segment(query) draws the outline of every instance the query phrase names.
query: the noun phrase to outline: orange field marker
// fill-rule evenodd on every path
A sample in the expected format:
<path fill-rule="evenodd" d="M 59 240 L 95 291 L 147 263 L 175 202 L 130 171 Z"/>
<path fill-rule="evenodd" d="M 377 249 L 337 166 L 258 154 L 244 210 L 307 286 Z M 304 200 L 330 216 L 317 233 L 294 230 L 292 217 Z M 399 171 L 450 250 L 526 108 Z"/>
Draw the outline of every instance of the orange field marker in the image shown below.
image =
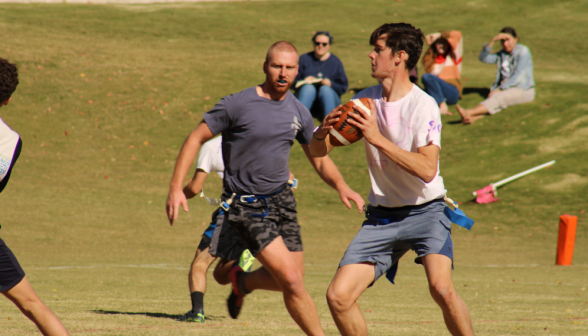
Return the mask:
<path fill-rule="evenodd" d="M 573 257 L 577 224 L 577 216 L 574 216 L 565 214 L 560 216 L 558 240 L 557 248 L 556 265 L 571 265 Z"/>

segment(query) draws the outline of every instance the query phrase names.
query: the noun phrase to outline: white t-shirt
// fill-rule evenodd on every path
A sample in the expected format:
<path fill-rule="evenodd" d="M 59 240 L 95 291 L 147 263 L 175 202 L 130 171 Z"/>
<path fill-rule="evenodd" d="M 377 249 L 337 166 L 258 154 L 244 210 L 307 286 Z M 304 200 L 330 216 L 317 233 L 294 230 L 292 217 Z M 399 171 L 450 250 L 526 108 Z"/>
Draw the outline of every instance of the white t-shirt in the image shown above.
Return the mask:
<path fill-rule="evenodd" d="M 382 84 L 365 89 L 357 94 L 353 98 L 371 98 L 375 101 L 379 129 L 382 135 L 403 150 L 418 153 L 418 148 L 432 143 L 441 149 L 440 141 L 441 121 L 439 109 L 434 99 L 415 85 L 409 93 L 399 101 L 393 102 L 385 102 L 382 97 Z M 446 192 L 442 178 L 439 174 L 439 164 L 437 164 L 437 173 L 433 180 L 428 183 L 410 174 L 394 163 L 391 159 L 367 142 L 364 137 L 364 143 L 372 188 L 368 200 L 373 206 L 396 207 L 422 204 L 443 197 Z"/>
<path fill-rule="evenodd" d="M 513 63 L 512 61 L 514 56 L 510 55 L 506 56 L 501 64 L 500 72 L 501 74 L 500 84 L 502 84 L 507 81 L 510 77 L 512 73 Z"/>
<path fill-rule="evenodd" d="M 202 170 L 209 174 L 214 171 L 223 179 L 224 173 L 224 165 L 222 155 L 222 137 L 217 137 L 205 143 L 201 148 L 198 157 L 197 164 L 197 168 Z"/>
<path fill-rule="evenodd" d="M 0 181 L 4 179 L 10 167 L 13 158 L 14 152 L 19 140 L 19 135 L 8 126 L 0 118 Z"/>

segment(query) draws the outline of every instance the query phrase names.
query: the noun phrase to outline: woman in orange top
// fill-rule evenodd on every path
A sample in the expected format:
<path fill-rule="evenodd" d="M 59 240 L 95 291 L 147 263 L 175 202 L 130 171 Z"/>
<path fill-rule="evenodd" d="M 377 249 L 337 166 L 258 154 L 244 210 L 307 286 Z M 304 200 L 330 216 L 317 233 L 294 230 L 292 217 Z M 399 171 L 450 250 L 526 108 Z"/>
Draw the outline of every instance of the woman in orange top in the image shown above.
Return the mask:
<path fill-rule="evenodd" d="M 428 35 L 426 39 L 431 46 L 424 56 L 423 61 L 426 73 L 422 76 L 422 81 L 428 94 L 433 97 L 439 106 L 440 113 L 451 115 L 448 109 L 448 105 L 453 105 L 457 103 L 461 96 L 462 86 L 460 77 L 461 57 L 461 33 L 456 31 Z"/>

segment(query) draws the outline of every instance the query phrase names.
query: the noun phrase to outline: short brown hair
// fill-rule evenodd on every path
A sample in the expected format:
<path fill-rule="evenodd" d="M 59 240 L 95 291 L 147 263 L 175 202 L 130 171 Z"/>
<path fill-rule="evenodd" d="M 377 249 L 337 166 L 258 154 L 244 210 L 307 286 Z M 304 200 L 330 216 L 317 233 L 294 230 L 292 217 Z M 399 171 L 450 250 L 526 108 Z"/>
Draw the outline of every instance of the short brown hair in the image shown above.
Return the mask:
<path fill-rule="evenodd" d="M 267 52 L 265 62 L 268 63 L 270 58 L 270 54 L 275 51 L 278 52 L 293 52 L 297 54 L 297 50 L 295 46 L 291 43 L 287 41 L 279 41 L 270 46 L 270 47 Z"/>
<path fill-rule="evenodd" d="M 370 45 L 375 46 L 376 42 L 382 35 L 386 35 L 386 46 L 390 48 L 393 54 L 403 51 L 407 53 L 409 57 L 405 64 L 407 70 L 412 70 L 418 62 L 422 51 L 424 36 L 421 30 L 416 28 L 410 24 L 406 23 L 389 23 L 378 27 L 372 34 L 370 38 Z"/>
<path fill-rule="evenodd" d="M 17 66 L 2 58 L 0 58 L 0 104 L 3 103 L 11 97 L 19 83 L 18 78 L 18 71 Z"/>

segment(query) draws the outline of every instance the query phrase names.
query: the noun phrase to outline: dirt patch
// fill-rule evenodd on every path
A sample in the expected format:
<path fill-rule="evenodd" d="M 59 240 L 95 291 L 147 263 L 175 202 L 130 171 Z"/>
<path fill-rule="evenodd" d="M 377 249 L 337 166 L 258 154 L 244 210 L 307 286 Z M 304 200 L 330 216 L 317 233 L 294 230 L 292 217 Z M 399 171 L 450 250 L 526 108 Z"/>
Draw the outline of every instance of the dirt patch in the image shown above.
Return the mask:
<path fill-rule="evenodd" d="M 557 182 L 551 183 L 542 187 L 550 191 L 566 191 L 570 189 L 583 187 L 586 184 L 588 184 L 588 178 L 577 174 L 571 173 L 564 175 L 563 179 Z"/>
<path fill-rule="evenodd" d="M 535 78 L 537 81 L 546 82 L 552 82 L 573 83 L 580 83 L 584 84 L 588 83 L 588 76 L 584 75 L 580 75 L 572 73 L 544 73 L 540 74 L 537 74 Z"/>
<path fill-rule="evenodd" d="M 571 152 L 582 151 L 586 151 L 582 146 L 578 146 L 578 144 L 585 144 L 588 140 L 588 127 L 582 128 L 575 130 L 569 130 L 573 127 L 570 127 L 565 128 L 567 134 L 546 139 L 541 140 L 539 145 L 538 150 L 543 153 L 552 153 L 560 151 Z"/>
<path fill-rule="evenodd" d="M 575 120 L 569 123 L 560 130 L 564 131 L 569 130 L 574 128 L 578 126 L 580 124 L 585 122 L 588 123 L 588 115 L 587 115 L 575 119 Z"/>

